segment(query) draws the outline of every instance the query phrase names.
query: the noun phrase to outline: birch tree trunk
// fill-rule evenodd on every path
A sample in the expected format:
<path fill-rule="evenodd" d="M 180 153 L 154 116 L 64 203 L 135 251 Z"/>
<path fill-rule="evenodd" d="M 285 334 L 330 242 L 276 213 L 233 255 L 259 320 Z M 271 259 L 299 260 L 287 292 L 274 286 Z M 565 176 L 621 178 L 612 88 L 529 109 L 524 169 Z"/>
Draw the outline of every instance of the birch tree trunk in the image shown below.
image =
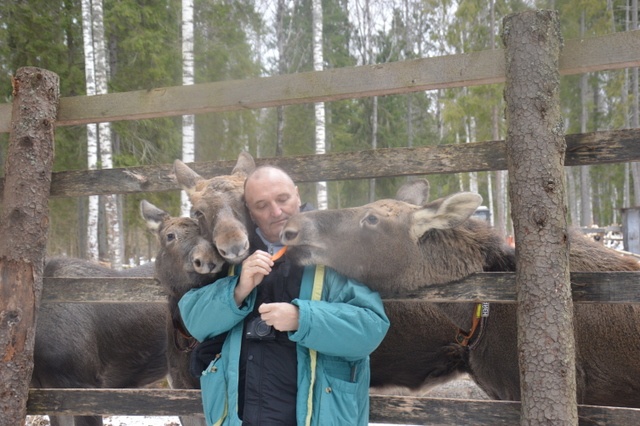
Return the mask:
<path fill-rule="evenodd" d="M 631 69 L 631 90 L 633 95 L 632 98 L 632 119 L 631 125 L 634 129 L 640 127 L 639 113 L 638 86 L 638 68 L 636 67 Z M 640 205 L 640 162 L 635 162 L 631 164 L 633 180 L 634 206 Z M 638 29 L 638 0 L 632 0 L 631 7 L 631 30 L 635 30 Z"/>
<path fill-rule="evenodd" d="M 194 85 L 194 5 L 193 0 L 182 0 L 182 58 L 183 62 L 182 73 L 182 85 Z M 195 161 L 195 115 L 184 115 L 182 118 L 182 161 L 186 163 L 191 163 Z M 181 191 L 181 216 L 189 216 L 191 206 L 187 195 L 185 191 Z"/>
<path fill-rule="evenodd" d="M 475 141 L 476 137 L 476 130 L 475 119 L 472 115 L 471 117 L 469 117 L 465 127 L 466 133 L 466 143 L 470 143 Z M 478 172 L 468 172 L 469 180 L 469 191 L 475 193 L 479 192 L 478 179 Z M 464 89 L 466 96 L 467 88 Z"/>
<path fill-rule="evenodd" d="M 580 182 L 581 216 L 580 225 L 585 227 L 593 225 L 592 193 L 590 175 L 590 170 L 589 166 L 580 166 Z M 587 106 L 588 90 L 588 74 L 584 73 L 581 77 L 580 85 L 581 97 L 581 133 L 586 133 L 588 116 Z M 585 12 L 582 11 L 580 19 L 580 29 L 581 37 L 585 37 Z"/>
<path fill-rule="evenodd" d="M 83 40 L 85 63 L 85 70 L 86 92 L 87 96 L 94 96 L 96 93 L 95 78 L 95 61 L 94 57 L 92 19 L 91 0 L 82 0 L 82 18 Z M 99 196 L 94 195 L 89 197 L 89 202 L 87 218 L 87 257 L 92 260 L 99 260 L 98 237 L 98 224 Z M 87 132 L 87 154 L 88 168 L 95 171 L 98 167 L 98 145 L 97 134 L 98 128 L 97 124 L 91 123 L 86 126 Z"/>
<path fill-rule="evenodd" d="M 558 14 L 554 11 L 528 11 L 505 17 L 502 34 L 505 47 L 506 65 L 505 99 L 507 103 L 507 162 L 510 174 L 509 192 L 512 203 L 516 248 L 516 278 L 518 339 L 521 397 L 521 425 L 578 425 L 576 397 L 575 346 L 573 327 L 573 305 L 570 286 L 566 196 L 564 189 L 564 162 L 566 147 L 559 98 L 559 58 L 562 45 Z"/>
<path fill-rule="evenodd" d="M 631 182 L 630 178 L 631 172 L 631 163 L 624 163 L 623 199 L 622 207 L 627 208 L 631 206 Z M 624 73 L 624 82 L 622 86 L 622 96 L 621 94 L 622 103 L 625 107 L 624 120 L 624 128 L 630 128 L 629 122 L 628 105 L 629 70 L 625 68 Z"/>
<path fill-rule="evenodd" d="M 409 0 L 404 0 L 404 8 L 405 30 L 405 59 L 413 58 L 413 47 L 414 43 L 413 38 L 413 34 L 411 22 L 412 10 L 412 5 L 409 4 Z M 407 147 L 413 147 L 414 132 L 413 127 L 413 94 L 409 92 L 406 96 L 407 104 Z"/>
<path fill-rule="evenodd" d="M 364 4 L 360 4 L 357 1 L 355 9 L 358 16 L 357 21 L 360 27 L 359 30 L 362 48 L 362 64 L 372 64 L 374 60 L 373 45 L 373 37 L 374 21 L 372 18 L 372 6 L 370 0 L 364 0 Z M 371 126 L 371 149 L 377 149 L 378 99 L 375 95 L 371 99 L 372 103 L 370 120 Z M 369 187 L 368 202 L 373 202 L 376 197 L 376 180 L 373 178 L 369 180 Z"/>
<path fill-rule="evenodd" d="M 10 139 L 5 167 L 5 180 L 0 209 L 0 233 L 5 243 L 0 245 L 0 358 L 0 426 L 11 426 L 24 424 L 27 404 L 29 383 L 33 369 L 33 356 L 37 315 L 42 289 L 42 279 L 49 227 L 49 213 L 48 202 L 53 164 L 55 120 L 58 114 L 59 88 L 59 77 L 52 72 L 32 67 L 18 69 L 13 80 L 14 86 Z"/>
<path fill-rule="evenodd" d="M 312 0 L 312 17 L 313 57 L 314 71 L 322 71 L 324 59 L 323 56 L 323 13 L 321 0 Z M 325 154 L 326 150 L 325 106 L 324 103 L 314 103 L 315 117 L 315 154 Z M 328 207 L 328 202 L 327 185 L 326 181 L 320 181 L 316 183 L 317 203 L 317 208 L 325 211 Z"/>
<path fill-rule="evenodd" d="M 565 167 L 566 188 L 569 208 L 569 215 L 573 224 L 577 226 L 580 221 L 580 212 L 579 207 L 580 201 L 577 195 L 576 182 L 573 169 L 572 167 Z"/>
<path fill-rule="evenodd" d="M 278 72 L 280 75 L 285 74 L 286 70 L 285 61 L 285 39 L 284 18 L 286 6 L 285 4 L 285 0 L 278 0 L 276 12 L 276 40 L 278 56 Z M 279 105 L 276 109 L 277 116 L 276 129 L 276 140 L 275 157 L 283 156 L 284 119 L 284 107 Z"/>
<path fill-rule="evenodd" d="M 102 0 L 82 0 L 83 41 L 85 56 L 85 73 L 87 89 L 87 96 L 107 94 L 108 69 L 104 36 L 103 8 Z M 87 125 L 88 163 L 88 169 L 97 169 L 99 164 L 101 168 L 113 168 L 110 123 L 100 123 L 96 125 Z M 103 197 L 105 208 L 105 217 L 108 245 L 108 254 L 113 268 L 122 269 L 122 258 L 123 246 L 117 197 L 114 193 Z M 95 260 L 99 259 L 98 227 L 99 197 L 91 196 L 89 201 L 88 224 L 88 257 Z"/>
<path fill-rule="evenodd" d="M 108 65 L 106 57 L 106 48 L 104 27 L 103 6 L 102 0 L 92 0 L 92 31 L 94 47 L 96 95 L 108 94 L 107 84 L 108 80 Z M 109 256 L 112 267 L 116 269 L 122 269 L 123 261 L 122 251 L 124 247 L 121 230 L 117 196 L 113 193 L 103 196 L 105 208 L 105 218 L 107 234 Z M 100 150 L 100 166 L 104 169 L 113 169 L 111 133 L 110 123 L 98 123 L 98 139 Z"/>
<path fill-rule="evenodd" d="M 377 141 L 378 119 L 378 97 L 374 96 L 372 99 L 371 127 L 371 149 L 377 149 Z M 376 178 L 369 179 L 369 202 L 375 201 L 376 197 Z"/>
<path fill-rule="evenodd" d="M 492 215 L 493 224 L 505 237 L 509 234 L 507 231 L 507 199 L 506 188 L 507 172 L 503 170 L 496 170 L 498 171 L 488 173 L 488 179 L 491 180 L 491 175 L 495 173 L 495 209 L 490 210 L 496 213 Z M 495 37 L 496 30 L 495 9 L 495 1 L 491 0 L 490 7 L 491 33 L 490 40 L 491 50 L 497 49 Z M 500 140 L 499 122 L 500 123 L 498 108 L 495 104 L 492 108 L 492 140 Z"/>

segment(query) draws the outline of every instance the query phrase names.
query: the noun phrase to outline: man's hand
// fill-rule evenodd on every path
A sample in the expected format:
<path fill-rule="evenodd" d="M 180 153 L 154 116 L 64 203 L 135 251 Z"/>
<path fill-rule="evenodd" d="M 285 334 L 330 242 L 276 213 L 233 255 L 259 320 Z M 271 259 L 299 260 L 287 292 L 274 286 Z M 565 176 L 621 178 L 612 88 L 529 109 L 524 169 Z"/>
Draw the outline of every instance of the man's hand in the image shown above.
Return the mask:
<path fill-rule="evenodd" d="M 240 306 L 244 300 L 256 286 L 260 284 L 265 276 L 269 274 L 274 263 L 271 259 L 271 257 L 266 251 L 257 250 L 242 262 L 242 268 L 238 284 L 235 289 L 234 294 L 234 299 L 237 305 Z"/>
<path fill-rule="evenodd" d="M 279 331 L 294 331 L 298 329 L 299 325 L 299 311 L 298 307 L 290 303 L 264 303 L 259 306 L 258 310 L 261 315 L 261 319 Z"/>

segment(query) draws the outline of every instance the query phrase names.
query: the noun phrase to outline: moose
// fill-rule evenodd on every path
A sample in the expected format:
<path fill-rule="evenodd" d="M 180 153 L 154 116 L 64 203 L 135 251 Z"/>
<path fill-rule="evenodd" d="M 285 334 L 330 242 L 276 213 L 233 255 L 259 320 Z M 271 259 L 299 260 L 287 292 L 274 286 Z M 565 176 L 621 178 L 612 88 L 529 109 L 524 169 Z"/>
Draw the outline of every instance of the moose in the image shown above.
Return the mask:
<path fill-rule="evenodd" d="M 137 388 L 153 383 L 166 377 L 168 372 L 171 385 L 177 388 L 192 388 L 193 384 L 188 372 L 188 356 L 175 349 L 173 325 L 165 305 L 156 303 L 133 303 L 121 304 L 99 303 L 43 303 L 39 310 L 34 352 L 34 366 L 31 387 L 72 388 Z M 55 278 L 68 277 L 156 277 L 163 285 L 167 294 L 174 295 L 169 289 L 180 292 L 187 282 L 199 285 L 213 281 L 216 273 L 222 268 L 223 262 L 211 245 L 200 236 L 198 222 L 189 218 L 172 218 L 149 203 L 145 203 L 143 209 L 149 217 L 154 214 L 159 224 L 155 230 L 161 243 L 157 262 L 119 271 L 88 260 L 65 257 L 55 257 L 47 260 L 43 276 Z M 103 424 L 101 416 L 51 416 L 52 426 L 99 426 Z M 201 419 L 184 419 L 183 424 L 193 421 L 199 423 Z"/>
<path fill-rule="evenodd" d="M 255 169 L 255 162 L 252 156 L 246 152 L 241 152 L 236 163 L 230 175 L 219 175 L 206 180 L 180 160 L 175 160 L 173 174 L 177 182 L 187 194 L 192 205 L 192 216 L 196 218 L 200 225 L 202 234 L 215 246 L 222 257 L 229 263 L 238 264 L 249 255 L 250 238 L 254 235 L 251 221 L 243 200 L 244 183 L 249 173 Z"/>
<path fill-rule="evenodd" d="M 458 329 L 444 314 L 428 303 L 416 303 L 409 306 L 391 301 L 385 304 L 385 310 L 392 324 L 384 340 L 371 356 L 371 385 L 375 387 L 386 387 L 397 386 L 424 391 L 468 372 L 466 353 L 463 348 L 452 341 Z M 174 175 L 177 182 L 188 195 L 192 205 L 192 216 L 197 217 L 203 235 L 213 243 L 228 263 L 238 263 L 248 256 L 248 243 L 256 234 L 243 201 L 244 180 L 255 167 L 255 162 L 249 153 L 242 152 L 230 175 L 223 175 L 205 179 L 178 159 L 174 163 Z"/>
<path fill-rule="evenodd" d="M 404 200 L 384 199 L 360 207 L 299 213 L 290 218 L 281 235 L 282 242 L 288 245 L 288 256 L 302 264 L 325 264 L 346 275 L 364 282 L 387 297 L 415 290 L 421 287 L 447 283 L 480 271 L 515 271 L 515 250 L 506 244 L 499 233 L 483 220 L 470 218 L 482 201 L 478 194 L 461 192 L 430 202 L 423 196 L 411 196 Z M 640 348 L 640 306 L 629 304 L 577 304 L 573 307 L 576 345 L 577 401 L 582 404 L 640 407 L 640 365 L 637 361 Z M 480 336 L 473 337 L 468 354 L 469 375 L 491 398 L 503 400 L 520 400 L 520 391 L 517 349 L 516 304 L 491 304 L 489 317 Z M 636 261 L 574 233 L 570 233 L 570 271 L 596 272 L 601 271 L 639 271 L 640 267 Z M 459 328 L 470 331 L 475 303 L 439 303 L 431 305 L 443 313 Z M 426 191 L 414 190 L 407 193 L 422 194 Z M 425 185 L 418 180 L 411 185 Z"/>
<path fill-rule="evenodd" d="M 168 297 L 167 334 L 169 339 L 167 348 L 169 363 L 172 372 L 170 379 L 172 388 L 199 388 L 199 382 L 189 372 L 189 361 L 190 353 L 195 341 L 184 329 L 177 306 L 178 301 L 189 289 L 206 285 L 215 281 L 226 267 L 226 263 L 210 243 L 200 233 L 200 227 L 197 221 L 190 218 L 175 217 L 143 199 L 140 204 L 140 212 L 148 227 L 156 236 L 160 246 L 155 261 L 155 277 Z"/>
<path fill-rule="evenodd" d="M 166 331 L 157 325 L 166 323 L 166 308 L 159 304 L 147 303 L 125 304 L 87 303 L 43 303 L 39 309 L 36 330 L 34 353 L 34 368 L 30 387 L 59 388 L 133 388 L 147 385 L 164 378 L 168 372 L 166 354 L 167 340 Z M 137 267 L 120 271 L 103 266 L 97 262 L 67 257 L 54 257 L 46 261 L 43 276 L 55 278 L 70 277 L 152 277 L 155 265 L 149 263 Z M 99 426 L 103 425 L 101 416 L 55 416 L 50 418 L 52 426 Z"/>

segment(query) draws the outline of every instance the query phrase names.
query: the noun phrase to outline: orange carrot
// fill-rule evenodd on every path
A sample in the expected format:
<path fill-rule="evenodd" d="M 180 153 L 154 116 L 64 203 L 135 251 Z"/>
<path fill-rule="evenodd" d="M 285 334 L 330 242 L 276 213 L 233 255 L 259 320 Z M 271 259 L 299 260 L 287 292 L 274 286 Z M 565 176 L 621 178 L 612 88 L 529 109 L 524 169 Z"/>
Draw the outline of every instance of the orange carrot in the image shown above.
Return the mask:
<path fill-rule="evenodd" d="M 272 255 L 271 260 L 275 262 L 277 260 L 282 257 L 285 253 L 287 249 L 287 246 L 283 246 L 279 251 Z"/>

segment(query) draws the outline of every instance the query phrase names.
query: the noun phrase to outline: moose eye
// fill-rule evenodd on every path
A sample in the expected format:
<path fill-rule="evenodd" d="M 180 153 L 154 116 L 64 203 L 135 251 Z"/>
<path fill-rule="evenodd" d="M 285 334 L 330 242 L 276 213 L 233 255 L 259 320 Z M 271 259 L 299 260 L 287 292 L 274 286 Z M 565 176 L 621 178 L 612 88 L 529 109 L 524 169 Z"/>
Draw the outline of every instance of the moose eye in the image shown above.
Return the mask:
<path fill-rule="evenodd" d="M 364 220 L 365 223 L 370 225 L 374 225 L 378 223 L 379 221 L 379 220 L 376 215 L 371 214 L 367 216 L 366 216 Z"/>
<path fill-rule="evenodd" d="M 167 241 L 171 242 L 171 241 L 175 240 L 176 236 L 175 233 L 169 233 L 166 235 Z"/>
<path fill-rule="evenodd" d="M 203 217 L 204 216 L 201 210 L 196 210 L 191 213 L 192 218 L 199 219 Z"/>

